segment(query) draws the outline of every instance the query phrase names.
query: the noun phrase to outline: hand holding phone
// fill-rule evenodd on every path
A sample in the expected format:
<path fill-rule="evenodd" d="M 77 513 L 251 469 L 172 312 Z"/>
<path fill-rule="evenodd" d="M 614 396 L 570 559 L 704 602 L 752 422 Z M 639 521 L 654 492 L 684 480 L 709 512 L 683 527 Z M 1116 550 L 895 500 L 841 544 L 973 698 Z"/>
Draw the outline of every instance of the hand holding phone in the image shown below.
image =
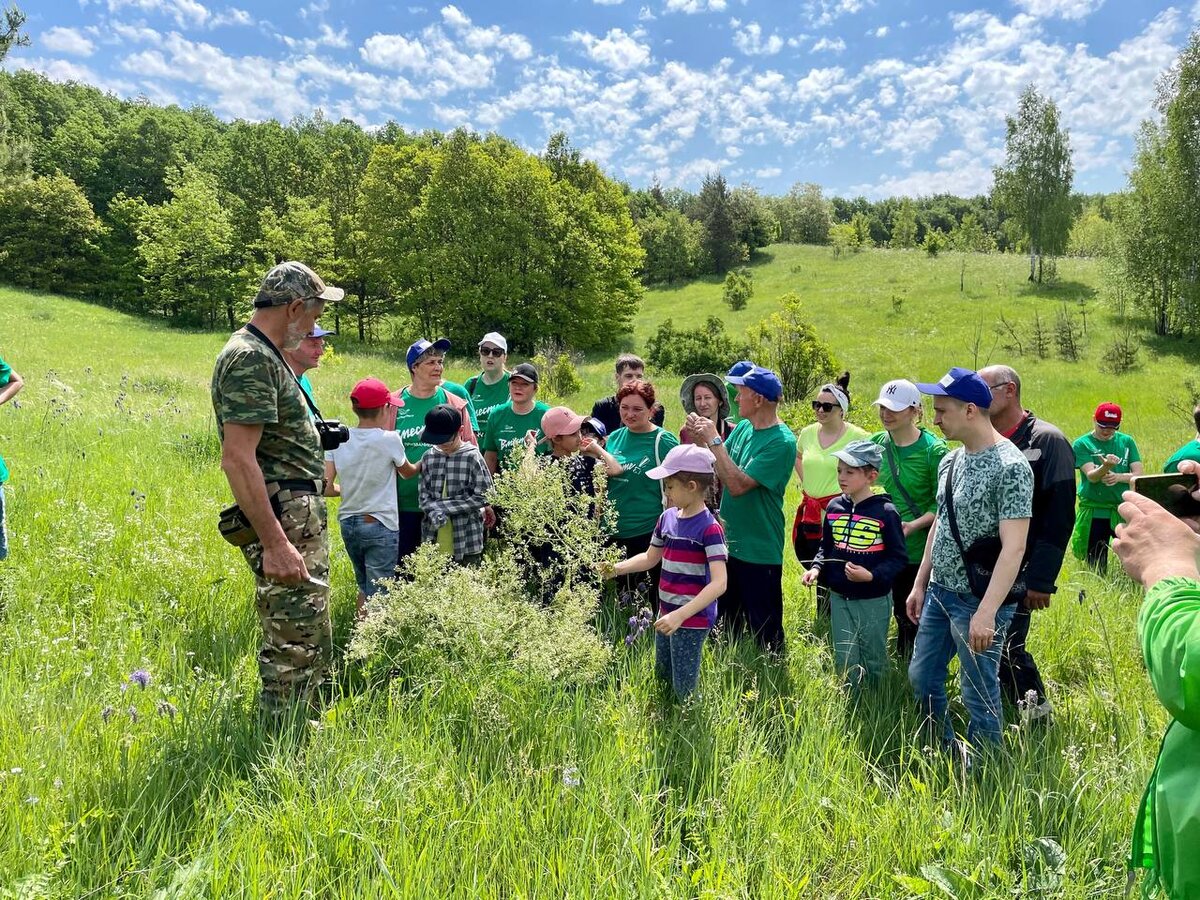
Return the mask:
<path fill-rule="evenodd" d="M 1131 480 L 1130 489 L 1157 503 L 1177 518 L 1200 518 L 1200 482 L 1196 474 L 1184 473 L 1173 473 L 1158 475 L 1139 475 Z"/>

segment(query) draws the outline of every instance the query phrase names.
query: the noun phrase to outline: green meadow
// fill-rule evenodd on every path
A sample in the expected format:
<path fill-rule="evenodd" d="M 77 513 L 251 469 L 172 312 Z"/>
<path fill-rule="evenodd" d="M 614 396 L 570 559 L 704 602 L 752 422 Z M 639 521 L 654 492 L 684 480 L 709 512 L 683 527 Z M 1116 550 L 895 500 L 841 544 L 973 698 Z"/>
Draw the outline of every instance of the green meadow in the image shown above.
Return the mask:
<path fill-rule="evenodd" d="M 1036 614 L 1031 641 L 1057 709 L 1052 728 L 1029 731 L 1012 722 L 1003 756 L 964 775 L 923 743 L 903 670 L 855 705 L 841 693 L 794 559 L 785 580 L 789 651 L 784 662 L 764 662 L 748 647 L 718 645 L 705 658 L 700 701 L 680 709 L 654 686 L 650 643 L 616 644 L 608 677 L 588 687 L 508 691 L 503 684 L 452 677 L 421 690 L 368 689 L 339 661 L 334 703 L 302 740 L 275 741 L 256 724 L 258 631 L 249 572 L 215 531 L 216 512 L 228 503 L 208 396 L 208 374 L 225 335 L 180 331 L 62 297 L 0 289 L 0 353 L 28 382 L 17 403 L 0 408 L 0 449 L 13 473 L 7 489 L 11 554 L 0 576 L 0 897 L 448 897 L 877 898 L 1112 897 L 1124 890 L 1128 832 L 1167 719 L 1144 678 L 1134 626 L 1141 591 L 1119 574 L 1098 578 L 1069 560 L 1051 609 Z M 1117 401 L 1151 471 L 1192 434 L 1187 383 L 1200 383 L 1198 344 L 1151 339 L 1140 322 L 1116 315 L 1098 261 L 1060 260 L 1056 285 L 1031 286 L 1019 257 L 947 255 L 874 251 L 836 260 L 829 249 L 776 245 L 753 265 L 756 294 L 745 311 L 729 312 L 716 279 L 648 291 L 627 346 L 638 351 L 662 320 L 690 327 L 716 313 L 735 334 L 771 313 L 782 293 L 796 290 L 818 332 L 853 376 L 856 421 L 869 424 L 874 391 L 893 376 L 935 380 L 951 365 L 1014 364 L 1024 379 L 1026 404 L 1076 438 L 1101 400 Z M 360 350 L 346 337 L 312 376 L 323 411 L 350 419 L 349 387 L 366 374 L 403 385 L 402 350 Z M 1062 308 L 1087 329 L 1078 363 L 1007 352 L 993 328 L 1002 314 L 1025 334 L 1038 313 L 1051 331 Z M 333 612 L 339 653 L 349 640 L 356 589 L 334 528 Z M 584 391 L 567 401 L 583 411 L 611 389 L 611 361 L 597 357 L 583 364 Z M 1101 371 L 1106 348 L 1125 334 L 1143 335 L 1137 368 L 1120 376 Z M 679 378 L 650 372 L 677 427 Z M 448 374 L 461 380 L 475 369 L 459 357 Z M 150 674 L 145 689 L 128 679 L 139 668 Z"/>

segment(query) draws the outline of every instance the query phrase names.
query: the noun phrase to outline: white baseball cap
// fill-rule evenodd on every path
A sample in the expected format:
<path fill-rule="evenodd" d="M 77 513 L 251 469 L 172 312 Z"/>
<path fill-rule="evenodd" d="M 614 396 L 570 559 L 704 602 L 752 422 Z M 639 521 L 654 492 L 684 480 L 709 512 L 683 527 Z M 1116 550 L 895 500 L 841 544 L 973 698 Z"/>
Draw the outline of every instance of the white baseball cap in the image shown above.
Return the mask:
<path fill-rule="evenodd" d="M 897 379 L 888 382 L 882 386 L 878 397 L 871 405 L 883 406 L 894 412 L 899 412 L 913 406 L 918 406 L 922 404 L 921 393 L 913 382 L 903 379 Z"/>
<path fill-rule="evenodd" d="M 479 346 L 486 344 L 491 344 L 497 347 L 507 354 L 508 348 L 506 339 L 499 332 L 489 332 L 479 341 Z"/>

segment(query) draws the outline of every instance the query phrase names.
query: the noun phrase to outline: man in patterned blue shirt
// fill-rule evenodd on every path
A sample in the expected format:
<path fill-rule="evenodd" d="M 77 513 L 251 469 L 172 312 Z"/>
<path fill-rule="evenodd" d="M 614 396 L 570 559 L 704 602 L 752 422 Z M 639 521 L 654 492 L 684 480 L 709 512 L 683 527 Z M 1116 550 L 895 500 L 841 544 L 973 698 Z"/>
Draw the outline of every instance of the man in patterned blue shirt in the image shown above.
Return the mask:
<path fill-rule="evenodd" d="M 908 676 L 930 729 L 939 728 L 944 747 L 956 747 L 954 728 L 948 717 L 945 682 L 951 657 L 959 656 L 961 696 L 969 714 L 967 745 L 978 748 L 984 740 L 999 745 L 1003 727 L 999 672 L 1001 649 L 1019 597 L 1025 593 L 1019 579 L 1032 509 L 1034 475 L 1023 453 L 993 428 L 989 412 L 993 395 L 985 380 L 973 370 L 955 367 L 937 383 L 916 385 L 934 398 L 935 422 L 947 439 L 961 441 L 963 446 L 946 455 L 939 465 L 936 518 L 927 538 L 925 553 L 907 603 L 909 619 L 920 624 Z M 965 556 L 976 542 L 999 549 L 989 572 L 969 571 Z"/>

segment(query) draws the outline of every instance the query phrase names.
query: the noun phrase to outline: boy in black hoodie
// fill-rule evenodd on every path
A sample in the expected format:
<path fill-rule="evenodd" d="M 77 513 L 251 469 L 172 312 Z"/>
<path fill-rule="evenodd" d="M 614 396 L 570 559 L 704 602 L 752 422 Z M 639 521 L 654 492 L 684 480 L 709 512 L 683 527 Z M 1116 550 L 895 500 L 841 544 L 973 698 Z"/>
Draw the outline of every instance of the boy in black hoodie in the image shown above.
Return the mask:
<path fill-rule="evenodd" d="M 868 440 L 855 440 L 833 455 L 838 459 L 838 485 L 844 493 L 830 502 L 824 521 L 821 544 L 812 565 L 802 578 L 807 587 L 819 582 L 831 590 L 831 630 L 837 671 L 855 691 L 865 678 L 879 679 L 887 667 L 887 638 L 891 615 L 890 593 L 893 580 L 908 561 L 902 518 L 886 493 L 874 494 L 873 489 L 882 459 L 880 446 Z"/>

